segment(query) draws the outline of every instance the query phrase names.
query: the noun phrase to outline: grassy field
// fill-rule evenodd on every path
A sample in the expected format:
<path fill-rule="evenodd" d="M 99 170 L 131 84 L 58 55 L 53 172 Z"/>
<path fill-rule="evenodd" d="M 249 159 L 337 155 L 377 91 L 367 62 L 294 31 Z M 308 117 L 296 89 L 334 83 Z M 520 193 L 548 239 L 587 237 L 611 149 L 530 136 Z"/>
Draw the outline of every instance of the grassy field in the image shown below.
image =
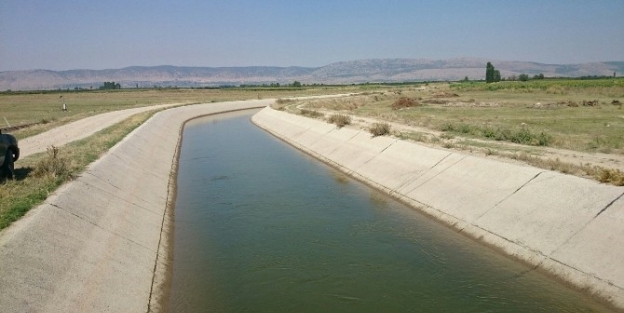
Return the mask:
<path fill-rule="evenodd" d="M 315 87 L 289 88 L 234 88 L 212 89 L 133 89 L 81 91 L 51 91 L 29 92 L 0 92 L 0 128 L 38 123 L 37 126 L 11 131 L 19 140 L 58 126 L 86 117 L 111 111 L 159 104 L 180 103 L 187 104 L 264 98 L 277 98 L 316 95 L 335 93 L 358 92 L 372 88 L 365 86 L 319 86 Z M 65 102 L 68 108 L 67 112 L 62 111 L 62 106 Z"/>
<path fill-rule="evenodd" d="M 505 141 L 528 145 L 547 146 L 578 151 L 624 154 L 624 79 L 610 79 L 590 81 L 562 80 L 556 81 L 504 82 L 492 84 L 478 83 L 446 83 L 400 87 L 384 92 L 375 92 L 347 98 L 309 101 L 296 104 L 310 110 L 327 110 L 348 112 L 352 114 L 426 128 L 464 137 Z M 396 109 L 392 105 L 402 98 L 413 99 L 413 106 Z"/>
<path fill-rule="evenodd" d="M 582 80 L 543 80 L 523 82 L 503 82 L 488 84 L 481 82 L 439 83 L 394 86 L 383 91 L 377 90 L 350 97 L 300 101 L 281 101 L 273 107 L 308 116 L 326 119 L 336 113 L 355 116 L 354 122 L 363 121 L 368 118 L 378 122 L 396 123 L 404 127 L 390 131 L 394 136 L 407 140 L 418 141 L 447 148 L 473 151 L 520 161 L 535 166 L 590 178 L 617 185 L 624 185 L 624 173 L 622 169 L 624 154 L 624 78 L 612 79 Z M 595 158 L 593 163 L 577 161 L 580 152 L 585 160 L 599 154 L 602 159 Z M 608 160 L 604 163 L 604 154 Z"/>

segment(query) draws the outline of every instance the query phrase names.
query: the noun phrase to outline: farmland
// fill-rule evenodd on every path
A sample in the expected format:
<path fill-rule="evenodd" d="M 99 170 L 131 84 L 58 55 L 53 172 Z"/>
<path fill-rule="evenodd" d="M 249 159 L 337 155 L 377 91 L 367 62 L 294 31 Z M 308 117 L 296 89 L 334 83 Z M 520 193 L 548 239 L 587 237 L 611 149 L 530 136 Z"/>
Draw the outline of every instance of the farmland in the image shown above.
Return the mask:
<path fill-rule="evenodd" d="M 173 103 L 186 104 L 241 100 L 263 98 L 273 98 L 317 95 L 322 94 L 356 92 L 361 91 L 363 87 L 355 86 L 311 86 L 300 88 L 230 88 L 196 89 L 163 88 L 155 89 L 86 90 L 10 92 L 0 92 L 0 128 L 5 129 L 11 126 L 33 125 L 22 129 L 12 131 L 18 138 L 22 139 L 58 126 L 90 116 L 111 111 L 152 105 Z M 68 111 L 62 111 L 62 104 L 67 104 Z"/>
<path fill-rule="evenodd" d="M 313 100 L 276 104 L 277 108 L 297 113 L 304 109 L 309 114 L 319 113 L 323 115 L 335 113 L 347 114 L 354 117 L 354 124 L 366 128 L 372 123 L 379 121 L 393 123 L 393 134 L 398 137 L 437 146 L 527 162 L 534 165 L 569 173 L 605 180 L 604 176 L 617 176 L 615 184 L 624 184 L 621 172 L 624 166 L 624 79 L 566 80 L 552 80 L 548 79 L 524 82 L 510 81 L 488 84 L 480 82 L 436 83 L 395 86 L 383 91 L 377 90 L 346 98 L 323 100 Z M 606 169 L 617 170 L 605 174 Z M 398 105 L 401 101 L 410 105 Z"/>

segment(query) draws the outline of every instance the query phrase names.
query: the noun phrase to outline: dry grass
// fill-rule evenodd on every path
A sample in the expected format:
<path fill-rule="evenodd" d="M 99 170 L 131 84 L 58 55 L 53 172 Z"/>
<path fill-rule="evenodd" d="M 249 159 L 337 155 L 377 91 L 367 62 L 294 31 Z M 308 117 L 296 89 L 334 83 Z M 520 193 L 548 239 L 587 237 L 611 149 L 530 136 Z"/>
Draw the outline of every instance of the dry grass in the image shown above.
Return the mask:
<path fill-rule="evenodd" d="M 521 84 L 509 84 L 509 88 L 486 90 L 484 84 L 475 84 L 471 87 L 456 88 L 446 83 L 431 84 L 425 88 L 403 86 L 401 90 L 395 88 L 390 91 L 337 99 L 317 100 L 305 106 L 306 108 L 339 111 L 347 110 L 350 103 L 357 103 L 358 107 L 349 109 L 351 115 L 367 117 L 437 130 L 445 130 L 452 134 L 476 138 L 507 141 L 524 144 L 543 145 L 577 151 L 624 154 L 624 111 L 618 103 L 624 102 L 624 79 L 621 83 L 613 83 L 603 86 L 598 83 L 580 88 L 575 81 L 550 82 L 546 85 L 537 85 L 531 88 L 520 88 Z M 391 106 L 402 98 L 423 99 L 420 103 L 425 105 L 412 107 L 408 110 L 393 110 Z M 582 106 L 584 101 L 593 105 Z"/>
<path fill-rule="evenodd" d="M 28 128 L 11 131 L 19 140 L 89 116 L 118 110 L 162 104 L 178 103 L 183 104 L 241 100 L 263 98 L 284 98 L 288 97 L 320 95 L 335 93 L 359 92 L 367 89 L 361 86 L 339 86 L 335 87 L 319 86 L 311 86 L 302 88 L 234 88 L 212 89 L 136 89 L 77 91 L 48 91 L 13 93 L 0 92 L 0 128 L 23 125 L 37 124 Z M 62 111 L 62 103 L 67 103 L 68 111 Z M 9 122 L 8 126 L 4 118 Z"/>
<path fill-rule="evenodd" d="M 373 125 L 369 128 L 369 132 L 373 135 L 373 137 L 381 136 L 390 134 L 390 132 L 391 126 L 387 123 L 373 123 Z"/>
<path fill-rule="evenodd" d="M 74 142 L 62 147 L 50 147 L 47 152 L 34 155 L 25 158 L 16 163 L 15 180 L 0 184 L 0 229 L 4 228 L 25 214 L 33 207 L 43 202 L 47 197 L 51 193 L 64 183 L 83 171 L 91 163 L 96 160 L 124 137 L 154 114 L 155 110 L 138 114 L 82 140 Z"/>
<path fill-rule="evenodd" d="M 341 114 L 333 114 L 328 117 L 327 122 L 330 123 L 335 124 L 340 128 L 351 124 L 351 117 L 347 115 Z"/>
<path fill-rule="evenodd" d="M 595 167 L 596 172 L 594 175 L 599 181 L 605 183 L 609 183 L 618 186 L 624 186 L 624 172 L 616 169 L 615 170 L 611 169 L 607 169 L 599 167 Z"/>
<path fill-rule="evenodd" d="M 448 148 L 482 152 L 486 155 L 494 155 L 518 160 L 538 167 L 595 179 L 609 184 L 622 185 L 622 171 L 588 164 L 572 164 L 557 159 L 556 153 L 551 151 L 549 157 L 539 156 L 541 147 L 545 146 L 590 154 L 596 152 L 617 155 L 618 160 L 624 153 L 624 78 L 599 81 L 566 80 L 529 83 L 512 82 L 503 84 L 456 84 L 442 83 L 395 87 L 358 96 L 335 99 L 322 99 L 311 101 L 300 108 L 339 112 L 349 111 L 349 115 L 366 117 L 381 121 L 393 122 L 422 129 L 417 131 L 402 131 L 396 135 L 403 139 L 418 141 Z M 418 106 L 406 105 L 407 99 L 417 99 Z M 410 109 L 394 109 L 402 107 Z"/>
<path fill-rule="evenodd" d="M 71 160 L 65 156 L 59 154 L 59 148 L 54 146 L 50 146 L 47 150 L 46 157 L 39 160 L 35 166 L 33 173 L 33 177 L 41 178 L 46 176 L 50 176 L 53 178 L 57 178 L 59 177 L 64 179 L 70 177 L 71 171 Z"/>
<path fill-rule="evenodd" d="M 395 101 L 391 106 L 392 109 L 395 110 L 403 109 L 411 107 L 419 106 L 420 105 L 417 100 L 407 97 L 401 97 Z"/>
<path fill-rule="evenodd" d="M 302 109 L 301 108 L 300 113 L 301 115 L 313 118 L 320 118 L 324 117 L 324 114 L 314 110 Z"/>

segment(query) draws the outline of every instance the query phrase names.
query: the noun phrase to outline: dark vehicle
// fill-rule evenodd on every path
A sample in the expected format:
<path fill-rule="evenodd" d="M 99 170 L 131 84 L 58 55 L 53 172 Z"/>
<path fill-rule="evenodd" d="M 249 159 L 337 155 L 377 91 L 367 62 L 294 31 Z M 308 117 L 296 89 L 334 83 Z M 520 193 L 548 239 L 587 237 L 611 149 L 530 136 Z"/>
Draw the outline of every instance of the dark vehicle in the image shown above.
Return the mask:
<path fill-rule="evenodd" d="M 2 131 L 0 129 L 0 178 L 3 179 L 7 178 L 9 179 L 13 179 L 14 169 L 14 162 L 18 160 L 19 156 L 19 151 L 17 139 L 13 135 L 7 134 L 2 134 Z"/>

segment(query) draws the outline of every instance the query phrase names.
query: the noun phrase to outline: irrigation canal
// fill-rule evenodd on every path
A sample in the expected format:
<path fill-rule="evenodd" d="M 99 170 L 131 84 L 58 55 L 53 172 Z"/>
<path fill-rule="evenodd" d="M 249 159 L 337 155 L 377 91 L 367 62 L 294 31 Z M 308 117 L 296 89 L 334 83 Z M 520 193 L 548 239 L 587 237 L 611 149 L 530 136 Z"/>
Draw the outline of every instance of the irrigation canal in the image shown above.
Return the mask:
<path fill-rule="evenodd" d="M 602 312 L 606 309 L 579 293 L 462 235 L 412 209 L 300 152 L 253 125 L 249 120 L 254 110 L 202 118 L 188 122 L 183 135 L 178 176 L 178 192 L 175 212 L 174 255 L 171 294 L 169 304 L 169 312 Z"/>

